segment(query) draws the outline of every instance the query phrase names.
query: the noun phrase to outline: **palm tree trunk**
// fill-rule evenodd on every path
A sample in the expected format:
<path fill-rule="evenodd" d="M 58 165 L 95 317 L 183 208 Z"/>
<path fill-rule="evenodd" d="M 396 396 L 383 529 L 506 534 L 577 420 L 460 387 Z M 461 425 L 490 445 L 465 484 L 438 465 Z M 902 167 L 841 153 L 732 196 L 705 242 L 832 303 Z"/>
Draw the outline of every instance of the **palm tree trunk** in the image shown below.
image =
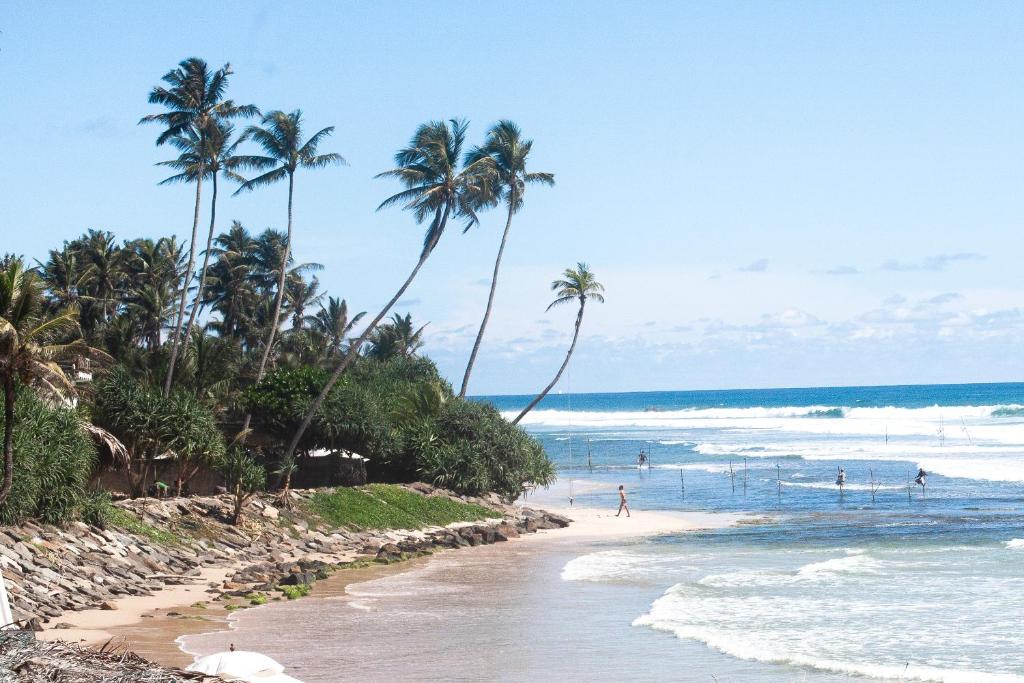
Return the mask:
<path fill-rule="evenodd" d="M 336 368 L 327 382 L 311 405 L 300 426 L 293 436 L 285 454 L 285 461 L 291 458 L 297 446 L 320 406 L 344 371 L 349 367 L 378 324 L 404 294 L 432 252 L 445 228 L 451 206 L 446 204 L 443 215 L 439 218 L 438 229 L 433 243 L 426 245 L 415 267 L 402 285 L 384 307 L 368 325 L 356 342 L 350 345 L 349 349 L 342 361 Z"/>
<path fill-rule="evenodd" d="M 165 397 L 169 395 L 173 381 L 175 367 L 181 341 L 180 336 L 183 325 L 188 286 L 192 278 L 195 261 L 195 253 L 200 213 L 201 188 L 202 184 L 203 169 L 201 165 L 197 176 L 193 226 L 192 229 L 189 256 L 180 299 L 176 326 L 173 334 L 171 352 L 163 392 Z"/>
<path fill-rule="evenodd" d="M 4 473 L 2 486 L 0 486 L 0 506 L 6 501 L 10 493 L 13 483 L 14 456 L 13 451 L 13 441 L 15 398 L 15 387 L 13 377 L 4 377 Z"/>
<path fill-rule="evenodd" d="M 468 384 L 492 309 L 497 283 L 500 266 L 510 230 L 513 215 L 514 197 L 509 200 L 508 216 L 495 263 L 490 290 L 485 311 L 466 369 L 459 394 L 459 398 L 464 398 L 467 392 Z"/>
<path fill-rule="evenodd" d="M 284 296 L 288 261 L 291 253 L 292 235 L 292 216 L 294 175 L 289 173 L 289 181 L 287 215 L 287 240 L 281 266 L 274 312 L 266 344 L 262 354 L 256 377 L 256 384 L 263 378 L 271 349 L 275 338 Z M 243 434 L 248 430 L 251 422 L 251 412 L 245 416 L 242 429 Z"/>
<path fill-rule="evenodd" d="M 210 222 L 207 241 L 196 294 L 194 298 L 189 317 L 183 337 L 184 343 L 188 343 L 195 322 L 202 298 L 215 228 L 216 210 L 218 193 L 217 174 L 212 176 L 212 189 Z"/>
<path fill-rule="evenodd" d="M 532 400 L 512 422 L 512 424 L 518 424 L 524 416 L 540 402 L 558 382 L 568 364 L 576 346 L 584 312 L 585 301 L 581 301 L 580 308 L 576 319 L 574 335 L 570 347 L 562 364 L 554 378 L 544 389 L 541 393 Z"/>

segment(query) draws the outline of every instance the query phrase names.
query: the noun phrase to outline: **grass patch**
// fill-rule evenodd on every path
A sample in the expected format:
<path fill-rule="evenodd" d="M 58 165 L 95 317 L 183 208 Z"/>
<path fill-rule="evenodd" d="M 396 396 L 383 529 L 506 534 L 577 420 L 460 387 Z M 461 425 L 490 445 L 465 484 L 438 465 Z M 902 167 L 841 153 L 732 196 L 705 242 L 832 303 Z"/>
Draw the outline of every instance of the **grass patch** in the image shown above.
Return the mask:
<path fill-rule="evenodd" d="M 278 586 L 288 600 L 292 600 L 303 597 L 309 594 L 310 590 L 310 586 L 303 584 L 297 585 L 286 585 Z"/>
<path fill-rule="evenodd" d="M 158 545 L 181 545 L 183 539 L 178 535 L 167 530 L 161 529 L 145 522 L 132 512 L 116 507 L 112 507 L 109 514 L 108 525 L 144 538 Z"/>
<path fill-rule="evenodd" d="M 455 501 L 442 496 L 425 496 L 399 486 L 383 484 L 372 484 L 367 486 L 351 488 L 338 488 L 328 492 L 317 492 L 310 501 L 310 511 L 334 527 L 346 526 L 367 529 L 417 529 L 429 526 L 441 526 L 460 521 L 475 521 L 497 516 L 496 512 L 482 506 Z"/>
<path fill-rule="evenodd" d="M 247 596 L 249 600 L 249 604 L 254 606 L 263 605 L 267 603 L 267 596 L 262 593 L 257 593 Z"/>

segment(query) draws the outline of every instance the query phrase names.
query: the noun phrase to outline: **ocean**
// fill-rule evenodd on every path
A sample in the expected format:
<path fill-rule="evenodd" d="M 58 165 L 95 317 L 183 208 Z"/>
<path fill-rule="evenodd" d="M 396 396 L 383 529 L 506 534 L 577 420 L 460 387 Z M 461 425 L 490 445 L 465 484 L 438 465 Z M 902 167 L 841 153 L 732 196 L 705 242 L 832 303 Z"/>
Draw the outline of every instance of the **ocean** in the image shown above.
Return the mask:
<path fill-rule="evenodd" d="M 773 673 L 792 668 L 793 680 L 836 674 L 895 680 L 958 681 L 1024 681 L 1024 442 L 1024 383 L 552 395 L 520 423 L 540 439 L 558 467 L 562 494 L 578 505 L 615 508 L 620 483 L 637 509 L 730 511 L 753 514 L 752 522 L 713 532 L 661 537 L 646 543 L 598 551 L 568 560 L 561 572 L 562 581 L 629 586 L 657 584 L 662 593 L 631 620 L 634 628 L 698 644 L 734 659 L 771 665 Z M 485 397 L 511 417 L 530 397 Z M 913 482 L 920 467 L 928 473 L 924 489 Z M 842 491 L 836 483 L 839 467 L 847 474 Z M 642 449 L 650 459 L 638 469 L 637 457 Z"/>
<path fill-rule="evenodd" d="M 638 516 L 648 509 L 741 513 L 741 523 L 727 528 L 633 540 L 560 541 L 557 531 L 539 542 L 500 544 L 433 556 L 381 576 L 348 584 L 341 574 L 316 587 L 313 598 L 236 612 L 230 630 L 181 638 L 189 653 L 219 652 L 231 643 L 270 654 L 306 683 L 346 680 L 512 681 L 671 680 L 713 683 L 835 682 L 849 680 L 934 681 L 947 683 L 1024 681 L 1024 384 L 965 385 L 552 395 L 521 423 L 541 440 L 558 467 L 558 483 L 530 494 L 525 501 L 539 506 L 572 504 L 615 511 L 621 484 Z M 483 397 L 512 417 L 531 397 Z M 927 470 L 925 490 L 912 482 L 919 468 Z M 649 455 L 649 466 L 636 467 L 640 449 Z M 842 491 L 835 483 L 839 467 L 847 474 Z"/>

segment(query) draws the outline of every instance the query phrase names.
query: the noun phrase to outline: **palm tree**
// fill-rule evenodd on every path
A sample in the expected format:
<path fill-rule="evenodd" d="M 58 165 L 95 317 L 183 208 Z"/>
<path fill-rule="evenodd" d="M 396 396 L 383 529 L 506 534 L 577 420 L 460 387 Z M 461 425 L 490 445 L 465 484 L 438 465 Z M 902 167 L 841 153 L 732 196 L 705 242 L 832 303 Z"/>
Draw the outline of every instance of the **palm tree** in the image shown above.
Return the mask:
<path fill-rule="evenodd" d="M 181 136 L 196 136 L 198 149 L 205 150 L 207 138 L 216 127 L 216 122 L 257 115 L 260 111 L 253 105 L 237 105 L 231 100 L 224 99 L 228 84 L 228 78 L 232 73 L 229 63 L 212 73 L 204 60 L 192 57 L 179 63 L 178 67 L 166 73 L 162 78 L 166 85 L 157 85 L 149 94 L 149 103 L 164 106 L 168 111 L 143 117 L 139 123 L 158 123 L 166 127 L 157 138 L 156 145 L 162 145 Z M 181 289 L 176 326 L 173 334 L 170 359 L 164 385 L 164 396 L 169 395 L 181 337 L 187 291 L 193 274 L 200 212 L 202 181 L 206 177 L 204 155 L 199 153 L 194 178 L 196 186 L 194 214 L 185 284 Z"/>
<path fill-rule="evenodd" d="M 78 356 L 102 357 L 100 353 L 87 347 L 81 340 L 67 341 L 70 335 L 78 330 L 77 310 L 71 306 L 51 316 L 45 314 L 42 284 L 34 272 L 25 270 L 21 258 L 8 259 L 0 273 L 0 376 L 4 397 L 4 473 L 0 493 L 0 504 L 7 500 L 13 484 L 14 466 L 13 437 L 15 418 L 16 389 L 18 385 L 31 386 L 45 395 L 60 398 L 73 392 L 73 384 L 57 362 Z"/>
<path fill-rule="evenodd" d="M 367 354 L 368 357 L 383 360 L 394 357 L 411 357 L 424 345 L 423 334 L 426 324 L 416 329 L 412 321 L 411 314 L 407 314 L 403 317 L 398 314 L 394 314 L 390 323 L 378 326 L 371 337 L 371 346 Z"/>
<path fill-rule="evenodd" d="M 598 282 L 586 264 L 581 262 L 576 269 L 569 268 L 565 270 L 561 279 L 553 281 L 550 288 L 556 293 L 556 297 L 546 310 L 550 311 L 555 306 L 578 301 L 579 309 L 576 318 L 573 338 L 565 358 L 554 378 L 522 411 L 512 422 L 517 425 L 524 416 L 538 404 L 558 382 L 569 362 L 577 343 L 586 303 L 589 299 L 603 304 L 604 286 Z"/>
<path fill-rule="evenodd" d="M 322 300 L 324 293 L 319 291 L 319 279 L 315 276 L 308 282 L 297 274 L 287 279 L 286 286 L 286 294 L 291 311 L 292 330 L 301 330 L 308 319 L 305 311 Z"/>
<path fill-rule="evenodd" d="M 243 183 L 237 193 L 272 184 L 288 178 L 287 235 L 283 257 L 280 262 L 279 276 L 273 320 L 279 320 L 284 297 L 287 272 L 293 233 L 293 202 L 295 174 L 299 168 L 314 169 L 346 163 L 343 157 L 336 153 L 318 154 L 319 144 L 334 132 L 334 126 L 323 128 L 303 142 L 302 129 L 302 114 L 299 109 L 287 114 L 282 111 L 272 111 L 263 117 L 261 126 L 250 126 L 243 135 L 243 139 L 252 139 L 264 150 L 265 156 L 243 156 L 240 161 L 245 167 L 266 172 Z M 256 382 L 262 379 L 277 330 L 277 324 L 271 324 L 257 371 Z M 242 431 L 248 428 L 251 416 L 247 414 Z"/>
<path fill-rule="evenodd" d="M 209 229 L 198 284 L 184 331 L 183 339 L 191 340 L 196 317 L 202 303 L 215 228 L 218 193 L 218 176 L 222 174 L 227 178 L 240 182 L 245 182 L 235 171 L 239 164 L 239 159 L 234 153 L 240 141 L 232 140 L 234 129 L 226 120 L 216 118 L 203 136 L 190 129 L 170 139 L 170 143 L 183 152 L 177 159 L 159 163 L 180 172 L 162 181 L 160 185 L 182 182 L 199 182 L 206 177 L 212 181 Z M 168 371 L 168 381 L 172 381 L 176 356 L 172 353 L 171 365 Z M 187 276 L 190 281 L 192 273 L 190 269 Z"/>
<path fill-rule="evenodd" d="M 518 126 L 513 121 L 501 120 L 489 130 L 483 147 L 476 147 L 467 154 L 466 165 L 478 168 L 480 172 L 491 176 L 489 185 L 496 201 L 504 201 L 507 207 L 507 219 L 495 262 L 489 293 L 485 310 L 465 372 L 459 395 L 465 398 L 471 373 L 491 314 L 501 262 L 510 231 L 513 215 L 522 208 L 527 184 L 537 184 L 554 185 L 554 174 L 542 172 L 528 172 L 526 167 L 533 141 L 524 139 Z"/>
<path fill-rule="evenodd" d="M 342 351 L 342 347 L 354 328 L 365 315 L 365 312 L 359 312 L 349 319 L 346 300 L 328 297 L 328 304 L 308 320 L 311 331 L 325 338 L 326 342 L 326 357 L 330 357 Z"/>
<path fill-rule="evenodd" d="M 453 119 L 449 122 L 435 121 L 420 125 L 408 145 L 395 154 L 396 168 L 380 173 L 375 177 L 399 179 L 407 188 L 383 201 L 377 210 L 396 205 L 412 212 L 418 224 L 430 218 L 418 261 L 410 274 L 398 290 L 366 327 L 357 341 L 353 343 L 309 408 L 286 450 L 284 461 L 288 462 L 317 411 L 341 375 L 351 364 L 376 327 L 407 290 L 441 238 L 450 218 L 464 219 L 466 231 L 479 221 L 475 210 L 485 204 L 487 194 L 481 184 L 484 177 L 470 169 L 458 167 L 468 125 L 466 121 Z"/>

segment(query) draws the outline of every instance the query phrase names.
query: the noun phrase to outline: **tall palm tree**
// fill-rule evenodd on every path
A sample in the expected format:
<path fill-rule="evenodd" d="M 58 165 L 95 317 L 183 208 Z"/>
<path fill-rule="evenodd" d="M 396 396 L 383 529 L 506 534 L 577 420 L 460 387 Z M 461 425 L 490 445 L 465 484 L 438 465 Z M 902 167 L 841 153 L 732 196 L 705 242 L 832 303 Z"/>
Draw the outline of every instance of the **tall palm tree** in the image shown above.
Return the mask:
<path fill-rule="evenodd" d="M 204 60 L 192 57 L 179 63 L 178 67 L 166 73 L 162 78 L 165 84 L 154 87 L 148 96 L 150 104 L 163 105 L 167 111 L 143 117 L 139 123 L 158 123 L 165 127 L 157 138 L 156 145 L 162 145 L 181 136 L 195 135 L 199 149 L 205 149 L 207 138 L 216 127 L 216 122 L 257 115 L 260 111 L 253 105 L 239 105 L 225 97 L 231 70 L 230 64 L 226 64 L 220 69 L 212 72 Z M 205 175 L 203 155 L 199 155 L 197 171 L 194 176 L 196 187 L 194 212 L 188 263 L 184 285 L 181 290 L 176 324 L 173 335 L 170 359 L 164 385 L 164 395 L 169 395 L 181 338 L 187 292 L 193 274 L 199 221 L 202 184 Z"/>
<path fill-rule="evenodd" d="M 208 177 L 212 184 L 209 230 L 197 287 L 183 335 L 184 339 L 191 340 L 196 317 L 202 303 L 215 229 L 218 194 L 218 176 L 222 175 L 238 182 L 245 182 L 235 171 L 239 164 L 239 158 L 234 153 L 240 141 L 233 140 L 234 127 L 224 119 L 214 119 L 204 135 L 190 129 L 170 139 L 170 143 L 183 153 L 176 159 L 159 163 L 180 172 L 162 181 L 160 185 L 182 182 L 199 182 Z M 172 381 L 176 354 L 172 354 L 171 366 L 168 371 L 168 381 Z M 190 281 L 192 275 L 190 270 L 187 277 Z"/>
<path fill-rule="evenodd" d="M 282 111 L 272 111 L 264 116 L 260 126 L 250 126 L 243 135 L 243 139 L 253 139 L 263 150 L 266 155 L 260 156 L 253 155 L 241 157 L 242 165 L 264 173 L 243 183 L 237 192 L 248 191 L 288 179 L 287 227 L 287 239 L 283 256 L 281 260 L 273 320 L 279 320 L 283 301 L 293 233 L 293 203 L 295 174 L 300 168 L 317 169 L 346 163 L 343 157 L 336 153 L 318 154 L 318 148 L 321 142 L 333 133 L 334 126 L 323 128 L 304 141 L 302 130 L 302 114 L 300 109 L 287 114 Z M 277 331 L 277 324 L 271 324 L 268 329 L 266 341 L 257 371 L 256 382 L 262 379 Z M 242 431 L 248 428 L 251 416 L 247 415 Z"/>
<path fill-rule="evenodd" d="M 454 119 L 448 122 L 435 121 L 420 125 L 408 145 L 395 154 L 396 168 L 377 174 L 377 178 L 396 178 L 404 184 L 406 189 L 386 199 L 377 209 L 398 205 L 413 213 L 418 224 L 430 219 L 418 261 L 410 274 L 398 290 L 366 327 L 349 349 L 313 402 L 286 450 L 284 461 L 288 462 L 318 409 L 342 374 L 351 364 L 376 327 L 407 290 L 440 240 L 450 218 L 464 219 L 466 230 L 478 222 L 476 210 L 486 202 L 485 177 L 471 168 L 458 168 L 468 122 Z"/>
<path fill-rule="evenodd" d="M 519 128 L 513 121 L 501 120 L 488 131 L 485 143 L 482 147 L 476 147 L 467 154 L 465 165 L 478 168 L 480 172 L 491 176 L 489 185 L 495 200 L 505 202 L 507 209 L 507 218 L 494 266 L 486 308 L 466 368 L 459 395 L 465 398 L 469 381 L 492 309 L 502 259 L 510 231 L 513 216 L 522 208 L 527 184 L 537 184 L 554 185 L 554 175 L 546 172 L 527 172 L 527 161 L 534 141 L 523 138 Z"/>
<path fill-rule="evenodd" d="M 564 271 L 562 278 L 552 282 L 551 289 L 556 293 L 556 297 L 546 310 L 550 311 L 553 307 L 568 303 L 579 302 L 579 308 L 576 318 L 573 338 L 565 358 L 554 378 L 522 411 L 511 423 L 518 424 L 524 416 L 540 402 L 558 382 L 569 362 L 577 343 L 586 303 L 589 299 L 603 304 L 604 286 L 598 282 L 586 263 L 580 262 L 575 269 L 569 268 Z"/>
<path fill-rule="evenodd" d="M 70 307 L 52 315 L 46 315 L 43 298 L 43 287 L 34 272 L 25 270 L 21 259 L 9 259 L 0 272 L 0 383 L 3 389 L 4 415 L 4 431 L 3 446 L 4 472 L 0 492 L 0 504 L 7 500 L 13 484 L 14 468 L 13 436 L 15 425 L 15 410 L 17 385 L 30 386 L 47 396 L 62 397 L 73 392 L 73 384 L 57 362 L 79 355 L 97 357 L 103 356 L 86 346 L 80 339 L 68 342 L 68 338 L 78 330 L 77 309 Z"/>

